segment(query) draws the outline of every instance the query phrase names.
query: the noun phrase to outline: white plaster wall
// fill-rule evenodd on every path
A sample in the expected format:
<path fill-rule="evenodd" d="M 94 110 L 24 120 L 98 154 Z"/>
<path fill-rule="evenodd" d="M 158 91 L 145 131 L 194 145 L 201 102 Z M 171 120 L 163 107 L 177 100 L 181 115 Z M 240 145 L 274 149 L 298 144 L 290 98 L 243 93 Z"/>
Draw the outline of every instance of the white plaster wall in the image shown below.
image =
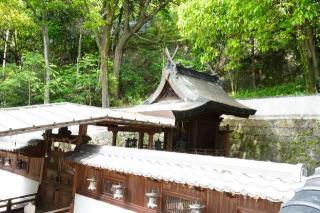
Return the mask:
<path fill-rule="evenodd" d="M 39 183 L 39 182 L 25 177 L 20 175 L 9 172 L 4 170 L 0 170 L 0 199 L 5 199 L 36 193 L 38 189 Z"/>
<path fill-rule="evenodd" d="M 77 213 L 136 213 L 133 211 L 127 210 L 107 203 L 84 196 L 77 194 L 75 195 L 74 208 L 74 212 Z"/>
<path fill-rule="evenodd" d="M 270 117 L 291 118 L 293 117 L 298 118 L 320 118 L 320 94 L 317 95 L 303 96 L 272 97 L 268 98 L 263 98 L 240 100 L 236 100 L 246 106 L 257 110 L 255 116 L 251 116 L 252 118 L 257 117 L 261 117 L 261 116 L 266 118 Z"/>

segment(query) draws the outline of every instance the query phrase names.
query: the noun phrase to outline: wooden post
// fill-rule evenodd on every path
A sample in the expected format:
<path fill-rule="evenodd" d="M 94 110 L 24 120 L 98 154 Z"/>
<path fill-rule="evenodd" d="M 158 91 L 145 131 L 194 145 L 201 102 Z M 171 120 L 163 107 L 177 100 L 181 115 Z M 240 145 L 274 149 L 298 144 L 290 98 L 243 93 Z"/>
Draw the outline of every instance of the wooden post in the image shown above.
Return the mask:
<path fill-rule="evenodd" d="M 119 131 L 115 130 L 112 130 L 113 135 L 112 142 L 112 146 L 116 146 L 117 138 L 117 132 Z"/>
<path fill-rule="evenodd" d="M 154 135 L 154 133 L 148 133 L 149 138 L 148 139 L 148 147 L 149 149 L 153 149 L 154 139 L 153 141 L 154 137 L 153 139 Z"/>
<path fill-rule="evenodd" d="M 51 133 L 52 135 L 52 130 L 50 129 L 51 130 L 46 130 L 43 136 L 44 138 L 45 148 L 44 152 L 45 151 L 43 160 L 42 160 L 40 172 L 39 183 L 41 185 L 43 177 L 44 170 L 46 158 L 48 155 L 48 151 L 50 151 L 50 145 L 51 147 L 50 138 Z"/>
<path fill-rule="evenodd" d="M 166 128 L 164 131 L 164 137 L 163 146 L 163 150 L 167 151 L 165 150 L 167 150 L 168 136 Z"/>
<path fill-rule="evenodd" d="M 75 198 L 75 194 L 77 190 L 78 181 L 79 173 L 79 167 L 78 165 L 74 167 L 75 171 L 75 172 L 73 180 L 72 195 L 73 199 Z"/>
<path fill-rule="evenodd" d="M 166 142 L 164 146 L 164 149 L 167 151 L 172 151 L 173 149 L 173 139 L 174 133 L 172 129 L 168 130 L 166 132 Z"/>
<path fill-rule="evenodd" d="M 12 208 L 12 201 L 13 200 L 9 199 L 7 205 L 7 212 L 11 212 Z"/>
<path fill-rule="evenodd" d="M 138 149 L 143 149 L 144 134 L 144 132 L 139 132 L 139 138 L 138 145 Z"/>
<path fill-rule="evenodd" d="M 78 138 L 76 144 L 77 145 L 79 145 L 84 142 L 83 141 L 84 138 L 87 134 L 87 125 L 79 125 L 79 129 Z"/>

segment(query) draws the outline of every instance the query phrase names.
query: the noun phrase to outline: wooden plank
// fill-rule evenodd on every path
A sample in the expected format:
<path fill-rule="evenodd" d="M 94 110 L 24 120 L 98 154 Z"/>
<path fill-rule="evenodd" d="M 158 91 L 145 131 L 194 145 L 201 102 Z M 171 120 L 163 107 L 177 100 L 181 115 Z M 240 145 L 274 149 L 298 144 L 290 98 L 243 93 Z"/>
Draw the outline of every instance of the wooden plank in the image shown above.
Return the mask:
<path fill-rule="evenodd" d="M 128 179 L 128 190 L 127 192 L 128 196 L 126 200 L 126 201 L 134 204 L 140 206 L 144 206 L 145 190 L 145 180 L 143 177 L 139 176 L 130 175 Z"/>

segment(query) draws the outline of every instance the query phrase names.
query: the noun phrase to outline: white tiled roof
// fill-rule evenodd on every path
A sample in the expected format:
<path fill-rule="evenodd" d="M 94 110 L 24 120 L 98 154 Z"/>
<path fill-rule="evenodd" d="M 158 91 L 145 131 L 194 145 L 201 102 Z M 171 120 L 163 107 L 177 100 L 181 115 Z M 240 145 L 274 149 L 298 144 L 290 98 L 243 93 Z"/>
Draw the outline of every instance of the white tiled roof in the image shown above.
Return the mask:
<path fill-rule="evenodd" d="M 206 188 L 236 194 L 246 195 L 255 198 L 261 198 L 276 202 L 282 202 L 290 199 L 293 195 L 295 189 L 304 181 L 305 167 L 301 164 L 293 165 L 289 164 L 266 162 L 231 158 L 207 156 L 159 151 L 149 150 L 143 150 L 118 147 L 87 145 L 82 145 L 73 154 L 65 160 L 98 168 L 100 168 L 162 180 Z"/>
<path fill-rule="evenodd" d="M 140 113 L 133 113 L 116 111 L 111 109 L 103 109 L 101 108 L 83 105 L 67 103 L 60 103 L 56 104 L 49 104 L 29 106 L 24 107 L 6 108 L 0 109 L 0 136 L 11 135 L 26 132 L 49 129 L 81 124 L 88 124 L 101 121 L 118 122 L 124 124 L 128 123 L 139 124 L 144 124 L 167 127 L 174 127 L 175 124 L 173 119 L 163 118 L 139 114 Z"/>

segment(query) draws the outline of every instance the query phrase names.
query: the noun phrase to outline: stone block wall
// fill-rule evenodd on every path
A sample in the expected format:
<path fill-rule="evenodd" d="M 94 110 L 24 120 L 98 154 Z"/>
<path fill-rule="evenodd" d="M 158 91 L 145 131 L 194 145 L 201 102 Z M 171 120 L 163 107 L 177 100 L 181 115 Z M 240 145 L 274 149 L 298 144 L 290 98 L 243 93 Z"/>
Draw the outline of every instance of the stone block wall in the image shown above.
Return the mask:
<path fill-rule="evenodd" d="M 234 157 L 277 162 L 296 163 L 303 163 L 307 166 L 309 173 L 313 173 L 314 168 L 320 166 L 320 120 L 314 119 L 239 119 L 225 118 L 221 125 L 225 126 L 229 125 L 230 130 L 233 130 L 230 137 L 230 142 L 231 146 L 229 156 Z"/>

